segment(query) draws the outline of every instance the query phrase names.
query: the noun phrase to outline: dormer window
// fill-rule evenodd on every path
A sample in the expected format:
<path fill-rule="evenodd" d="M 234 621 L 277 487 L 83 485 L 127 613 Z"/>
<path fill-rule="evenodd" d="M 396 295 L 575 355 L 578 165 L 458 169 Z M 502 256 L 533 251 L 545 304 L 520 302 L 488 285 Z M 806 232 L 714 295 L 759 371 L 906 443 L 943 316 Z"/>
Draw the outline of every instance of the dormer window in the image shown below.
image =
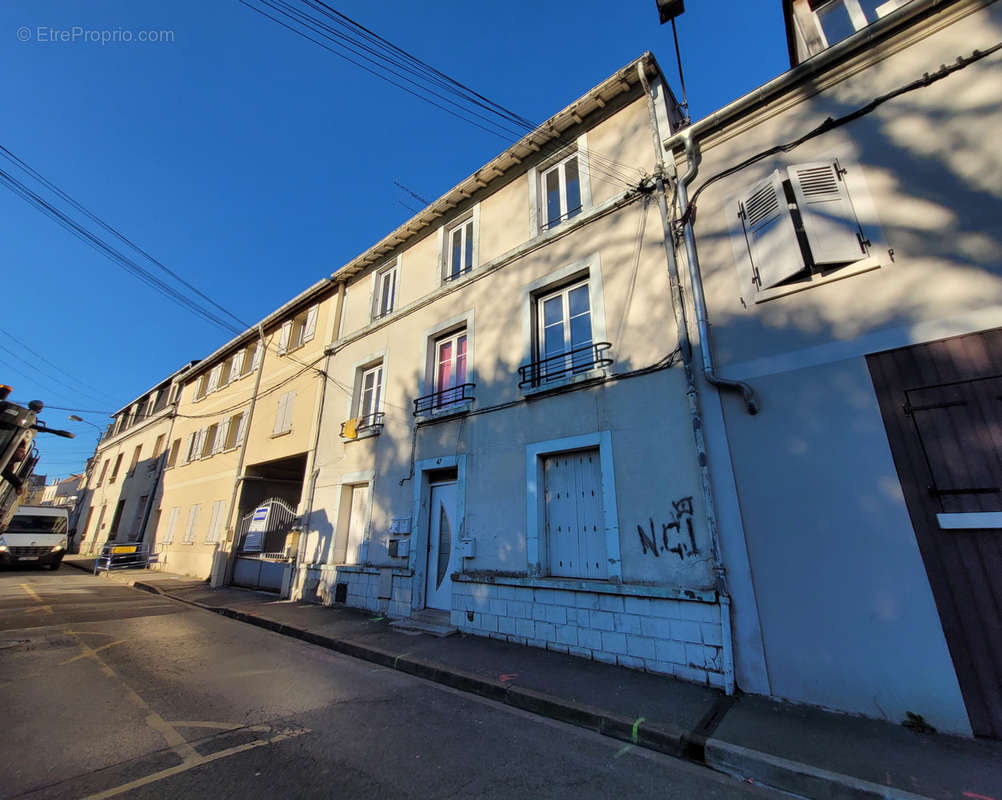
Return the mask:
<path fill-rule="evenodd" d="M 836 44 L 908 3 L 911 0 L 799 0 L 792 6 L 798 34 L 797 50 L 798 63 Z"/>

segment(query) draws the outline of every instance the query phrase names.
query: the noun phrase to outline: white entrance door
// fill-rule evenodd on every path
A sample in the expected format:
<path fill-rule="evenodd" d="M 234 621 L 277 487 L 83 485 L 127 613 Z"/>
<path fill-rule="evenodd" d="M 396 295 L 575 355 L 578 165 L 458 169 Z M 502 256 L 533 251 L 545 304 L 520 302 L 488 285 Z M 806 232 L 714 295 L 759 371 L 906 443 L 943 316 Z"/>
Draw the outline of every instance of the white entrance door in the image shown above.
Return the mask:
<path fill-rule="evenodd" d="M 451 610 L 451 575 L 453 568 L 457 529 L 457 500 L 458 494 L 457 481 L 447 483 L 433 484 L 430 488 L 429 544 L 426 570 L 426 607 L 443 610 Z"/>

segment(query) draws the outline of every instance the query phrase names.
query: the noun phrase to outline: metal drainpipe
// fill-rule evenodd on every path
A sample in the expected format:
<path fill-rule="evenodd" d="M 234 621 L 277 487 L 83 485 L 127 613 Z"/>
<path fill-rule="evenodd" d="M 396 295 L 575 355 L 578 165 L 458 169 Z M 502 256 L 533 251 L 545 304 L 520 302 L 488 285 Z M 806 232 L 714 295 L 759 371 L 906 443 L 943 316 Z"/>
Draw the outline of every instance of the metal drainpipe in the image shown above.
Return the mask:
<path fill-rule="evenodd" d="M 263 326 L 260 322 L 258 326 L 259 340 L 258 346 L 261 356 L 249 406 L 243 441 L 241 445 L 229 510 L 227 517 L 226 528 L 228 535 L 229 551 L 220 576 L 219 571 L 214 568 L 212 586 L 216 588 L 222 585 L 228 585 L 231 579 L 235 556 L 238 541 L 232 528 L 234 515 L 241 484 L 243 480 L 243 466 L 247 448 L 250 438 L 250 431 L 266 357 L 266 342 Z"/>
<path fill-rule="evenodd" d="M 313 468 L 310 475 L 309 486 L 307 492 L 307 505 L 301 518 L 301 529 L 304 521 L 308 524 L 314 505 L 316 482 L 320 471 L 316 464 L 317 451 L 319 443 L 324 409 L 328 375 L 332 365 L 333 353 L 328 352 L 322 382 L 320 402 L 316 425 L 316 433 L 313 448 Z M 345 294 L 345 282 L 339 283 L 334 323 L 332 327 L 335 339 L 340 330 Z M 298 581 L 298 573 L 302 566 L 302 554 L 305 535 L 309 532 L 301 530 L 292 582 L 293 587 Z"/>
<path fill-rule="evenodd" d="M 709 334 L 709 326 L 694 234 L 691 221 L 687 221 L 684 226 L 683 235 L 686 251 L 694 305 L 701 345 L 703 365 L 703 373 L 707 381 L 718 388 L 741 392 L 748 414 L 755 415 L 759 410 L 758 402 L 751 386 L 745 382 L 719 378 L 714 371 Z M 697 173 L 698 167 L 695 155 L 695 145 L 691 130 L 684 130 L 682 134 L 688 166 L 687 172 L 677 180 L 676 187 L 680 205 L 684 208 L 688 207 L 688 196 L 687 187 Z"/>
<path fill-rule="evenodd" d="M 708 533 L 710 539 L 716 590 L 719 598 L 722 630 L 722 650 L 725 691 L 730 696 L 735 690 L 733 644 L 730 632 L 730 600 L 726 583 L 726 571 L 723 564 L 709 464 L 703 432 L 703 421 L 698 390 L 694 379 L 691 342 L 689 337 L 686 310 L 681 294 L 679 276 L 671 227 L 669 222 L 664 181 L 664 163 L 654 99 L 642 62 L 638 64 L 639 79 L 644 89 L 651 121 L 651 127 L 656 163 L 655 171 L 656 191 L 664 233 L 664 242 L 672 303 L 676 320 L 679 343 L 687 385 L 686 393 L 693 431 Z"/>

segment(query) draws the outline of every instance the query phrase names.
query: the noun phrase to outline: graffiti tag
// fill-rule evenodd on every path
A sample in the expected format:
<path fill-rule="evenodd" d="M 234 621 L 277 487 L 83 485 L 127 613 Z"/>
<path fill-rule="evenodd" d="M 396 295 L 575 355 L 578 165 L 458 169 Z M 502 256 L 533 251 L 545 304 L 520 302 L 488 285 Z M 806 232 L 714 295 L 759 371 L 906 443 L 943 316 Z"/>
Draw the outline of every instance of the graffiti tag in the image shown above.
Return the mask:
<path fill-rule="evenodd" d="M 649 517 L 649 531 L 638 523 L 637 528 L 644 556 L 650 551 L 656 557 L 660 557 L 661 552 L 675 553 L 681 561 L 687 557 L 700 554 L 695 539 L 693 525 L 693 511 L 692 496 L 672 501 L 673 511 L 673 519 L 666 523 L 660 523 L 660 537 L 657 535 L 655 521 Z M 660 552 L 658 545 L 660 539 Z"/>

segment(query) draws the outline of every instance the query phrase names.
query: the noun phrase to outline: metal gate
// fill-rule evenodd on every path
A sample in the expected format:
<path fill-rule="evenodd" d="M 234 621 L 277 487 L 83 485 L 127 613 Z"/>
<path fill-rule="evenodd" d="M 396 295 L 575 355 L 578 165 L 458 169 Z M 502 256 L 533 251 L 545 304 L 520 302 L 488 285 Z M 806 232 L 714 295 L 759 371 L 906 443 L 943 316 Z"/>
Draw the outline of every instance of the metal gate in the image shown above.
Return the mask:
<path fill-rule="evenodd" d="M 868 361 L 900 481 L 974 733 L 1002 740 L 1002 328 L 868 356 Z"/>
<path fill-rule="evenodd" d="M 285 571 L 293 556 L 287 544 L 288 533 L 293 527 L 296 520 L 295 510 L 282 499 L 272 498 L 259 505 L 256 509 L 244 515 L 239 522 L 236 533 L 239 542 L 231 583 L 236 586 L 277 592 L 281 591 Z M 259 509 L 268 509 L 266 530 L 249 534 L 252 520 Z"/>

